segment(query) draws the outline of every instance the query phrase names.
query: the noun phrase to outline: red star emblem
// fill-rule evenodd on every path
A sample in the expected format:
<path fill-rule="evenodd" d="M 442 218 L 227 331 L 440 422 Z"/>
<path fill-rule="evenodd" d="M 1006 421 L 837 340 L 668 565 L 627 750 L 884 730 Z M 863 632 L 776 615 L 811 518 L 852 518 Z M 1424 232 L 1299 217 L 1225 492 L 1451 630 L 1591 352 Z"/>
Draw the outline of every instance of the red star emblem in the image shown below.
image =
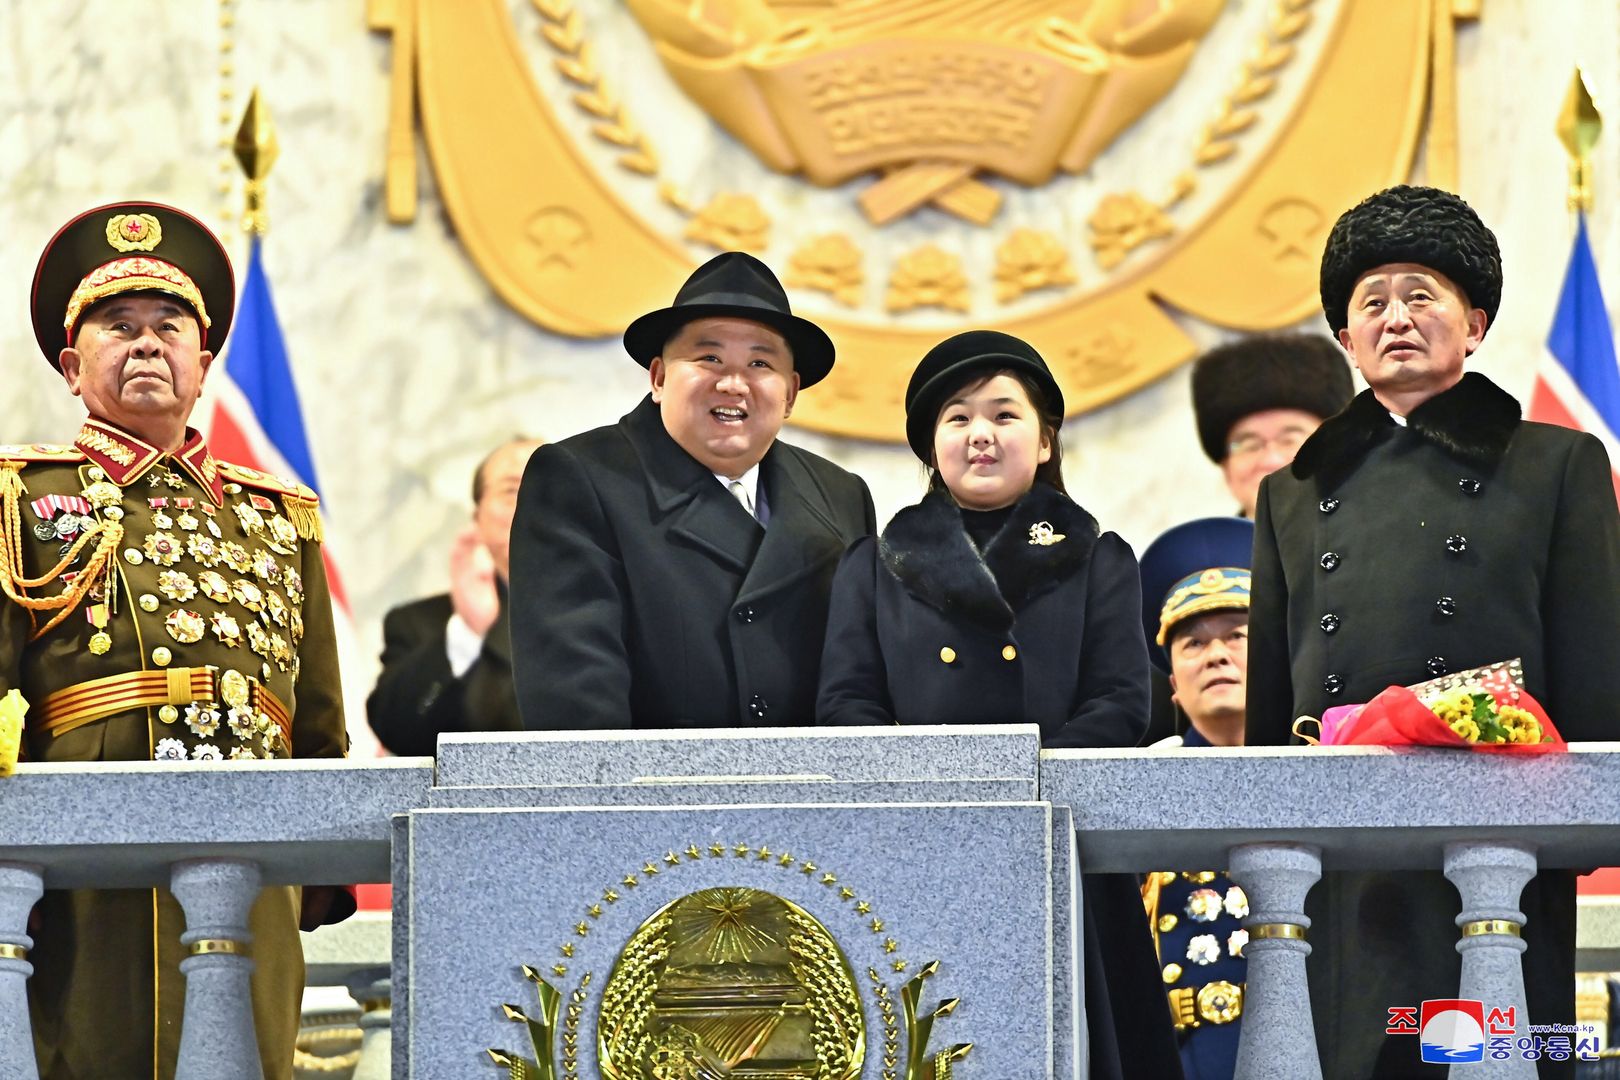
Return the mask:
<path fill-rule="evenodd" d="M 138 240 L 145 231 L 145 224 L 137 218 L 131 218 L 124 224 L 124 230 L 132 240 Z"/>

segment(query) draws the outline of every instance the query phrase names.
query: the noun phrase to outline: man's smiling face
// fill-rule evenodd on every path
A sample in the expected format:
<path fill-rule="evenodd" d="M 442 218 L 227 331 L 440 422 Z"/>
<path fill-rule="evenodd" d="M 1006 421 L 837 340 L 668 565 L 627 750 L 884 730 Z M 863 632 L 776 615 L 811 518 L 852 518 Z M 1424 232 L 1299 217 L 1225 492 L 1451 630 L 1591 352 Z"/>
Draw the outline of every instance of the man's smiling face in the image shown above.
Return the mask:
<path fill-rule="evenodd" d="M 792 409 L 800 383 L 784 336 L 764 324 L 733 317 L 695 319 L 680 329 L 649 366 L 653 399 L 659 405 L 664 425 L 674 441 L 712 472 L 732 478 L 739 477 L 760 461 L 775 440 Z"/>

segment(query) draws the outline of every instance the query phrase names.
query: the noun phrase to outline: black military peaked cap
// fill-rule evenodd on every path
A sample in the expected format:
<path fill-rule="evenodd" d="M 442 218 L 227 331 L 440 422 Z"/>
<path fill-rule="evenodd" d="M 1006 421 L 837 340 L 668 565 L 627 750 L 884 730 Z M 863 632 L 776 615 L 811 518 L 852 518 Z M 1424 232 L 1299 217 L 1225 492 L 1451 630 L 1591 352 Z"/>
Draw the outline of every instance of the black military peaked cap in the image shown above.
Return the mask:
<path fill-rule="evenodd" d="M 86 310 L 105 298 L 123 293 L 156 291 L 175 297 L 192 309 L 200 324 L 204 348 L 218 355 L 228 334 L 234 311 L 234 276 L 227 253 L 216 235 L 196 218 L 176 208 L 158 203 L 129 201 L 92 208 L 71 219 L 47 243 L 36 267 L 31 293 L 32 318 L 36 339 L 49 363 L 59 368 L 59 352 L 72 343 L 73 333 Z"/>

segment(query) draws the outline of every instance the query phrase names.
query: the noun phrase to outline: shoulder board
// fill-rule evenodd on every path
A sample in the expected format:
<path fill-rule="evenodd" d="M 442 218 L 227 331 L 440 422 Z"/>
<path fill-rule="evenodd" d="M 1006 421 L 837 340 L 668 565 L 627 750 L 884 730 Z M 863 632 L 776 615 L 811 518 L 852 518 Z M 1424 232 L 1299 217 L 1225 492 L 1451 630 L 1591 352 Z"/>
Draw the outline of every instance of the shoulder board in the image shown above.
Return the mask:
<path fill-rule="evenodd" d="M 247 486 L 312 503 L 318 503 L 318 497 L 313 490 L 293 479 L 277 476 L 246 467 L 223 462 L 218 462 L 221 476 Z"/>
<path fill-rule="evenodd" d="M 0 460 L 18 462 L 77 461 L 86 460 L 86 455 L 73 445 L 46 444 L 8 445 L 0 444 Z"/>

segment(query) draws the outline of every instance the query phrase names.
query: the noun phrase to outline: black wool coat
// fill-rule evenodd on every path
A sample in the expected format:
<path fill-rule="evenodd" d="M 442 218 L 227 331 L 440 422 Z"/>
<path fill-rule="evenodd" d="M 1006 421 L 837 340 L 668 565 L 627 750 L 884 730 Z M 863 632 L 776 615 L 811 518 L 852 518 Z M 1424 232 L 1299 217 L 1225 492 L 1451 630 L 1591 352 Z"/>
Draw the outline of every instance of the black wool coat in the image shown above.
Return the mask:
<path fill-rule="evenodd" d="M 1481 375 L 1472 372 L 1413 411 L 1402 429 L 1368 390 L 1306 440 L 1291 467 L 1263 481 L 1257 510 L 1249 648 L 1247 741 L 1251 745 L 1285 744 L 1295 717 L 1368 700 L 1385 688 L 1515 657 L 1523 658 L 1526 686 L 1568 740 L 1613 739 L 1612 712 L 1620 687 L 1620 521 L 1607 455 L 1592 435 L 1521 420 L 1518 402 Z M 1386 1007 L 1456 994 L 1461 963 L 1455 951 L 1458 894 L 1437 872 L 1328 874 L 1309 896 L 1314 954 L 1307 965 L 1325 1075 L 1346 1077 L 1419 1075 L 1413 1039 L 1383 1035 Z M 1573 1023 L 1574 875 L 1548 870 L 1525 888 L 1525 968 L 1532 1023 Z M 1543 1076 L 1563 1067 L 1543 1061 Z"/>
<path fill-rule="evenodd" d="M 820 723 L 861 725 L 1018 722 L 1039 724 L 1046 747 L 1126 747 L 1136 745 L 1147 724 L 1149 665 L 1141 632 L 1139 572 L 1130 547 L 1114 533 L 1099 534 L 1095 519 L 1066 496 L 1039 483 L 1015 507 L 1007 523 L 980 553 L 963 527 L 961 512 L 947 494 L 935 492 L 897 514 L 880 537 L 861 540 L 846 553 L 835 580 L 817 711 Z M 1046 545 L 1031 542 L 1031 529 L 1042 522 L 1065 539 Z"/>
<path fill-rule="evenodd" d="M 1038 723 L 1045 747 L 1133 747 L 1147 726 L 1149 664 L 1141 631 L 1139 571 L 1130 547 L 1114 533 L 1100 534 L 1092 516 L 1049 485 L 1037 484 L 1014 508 L 1004 527 L 979 550 L 965 531 L 961 512 L 949 495 L 937 491 L 896 515 L 880 537 L 860 540 L 846 553 L 835 578 L 817 709 L 819 723 L 849 725 Z M 1130 874 L 1084 875 L 1082 879 L 1082 925 L 1087 1021 L 1093 1078 L 1174 1080 L 1182 1069 L 1137 881 Z M 1056 543 L 1031 543 L 1048 525 Z"/>
<path fill-rule="evenodd" d="M 518 708 L 528 729 L 668 728 L 809 725 L 813 720 L 819 658 L 833 573 L 844 547 L 875 529 L 874 507 L 864 481 L 823 459 L 777 440 L 760 463 L 760 484 L 769 508 L 768 528 L 753 519 L 705 467 L 675 444 L 650 396 L 617 423 L 540 447 L 529 460 L 520 492 L 511 541 L 511 630 Z"/>
<path fill-rule="evenodd" d="M 440 733 L 471 731 L 505 731 L 521 729 L 513 684 L 508 609 L 504 603 L 497 620 L 486 635 L 481 652 L 471 667 L 458 677 L 451 670 L 446 645 L 446 629 L 454 607 L 449 594 L 439 594 L 393 608 L 384 616 L 381 670 L 367 701 L 367 719 L 382 745 L 395 755 L 434 755 Z"/>

